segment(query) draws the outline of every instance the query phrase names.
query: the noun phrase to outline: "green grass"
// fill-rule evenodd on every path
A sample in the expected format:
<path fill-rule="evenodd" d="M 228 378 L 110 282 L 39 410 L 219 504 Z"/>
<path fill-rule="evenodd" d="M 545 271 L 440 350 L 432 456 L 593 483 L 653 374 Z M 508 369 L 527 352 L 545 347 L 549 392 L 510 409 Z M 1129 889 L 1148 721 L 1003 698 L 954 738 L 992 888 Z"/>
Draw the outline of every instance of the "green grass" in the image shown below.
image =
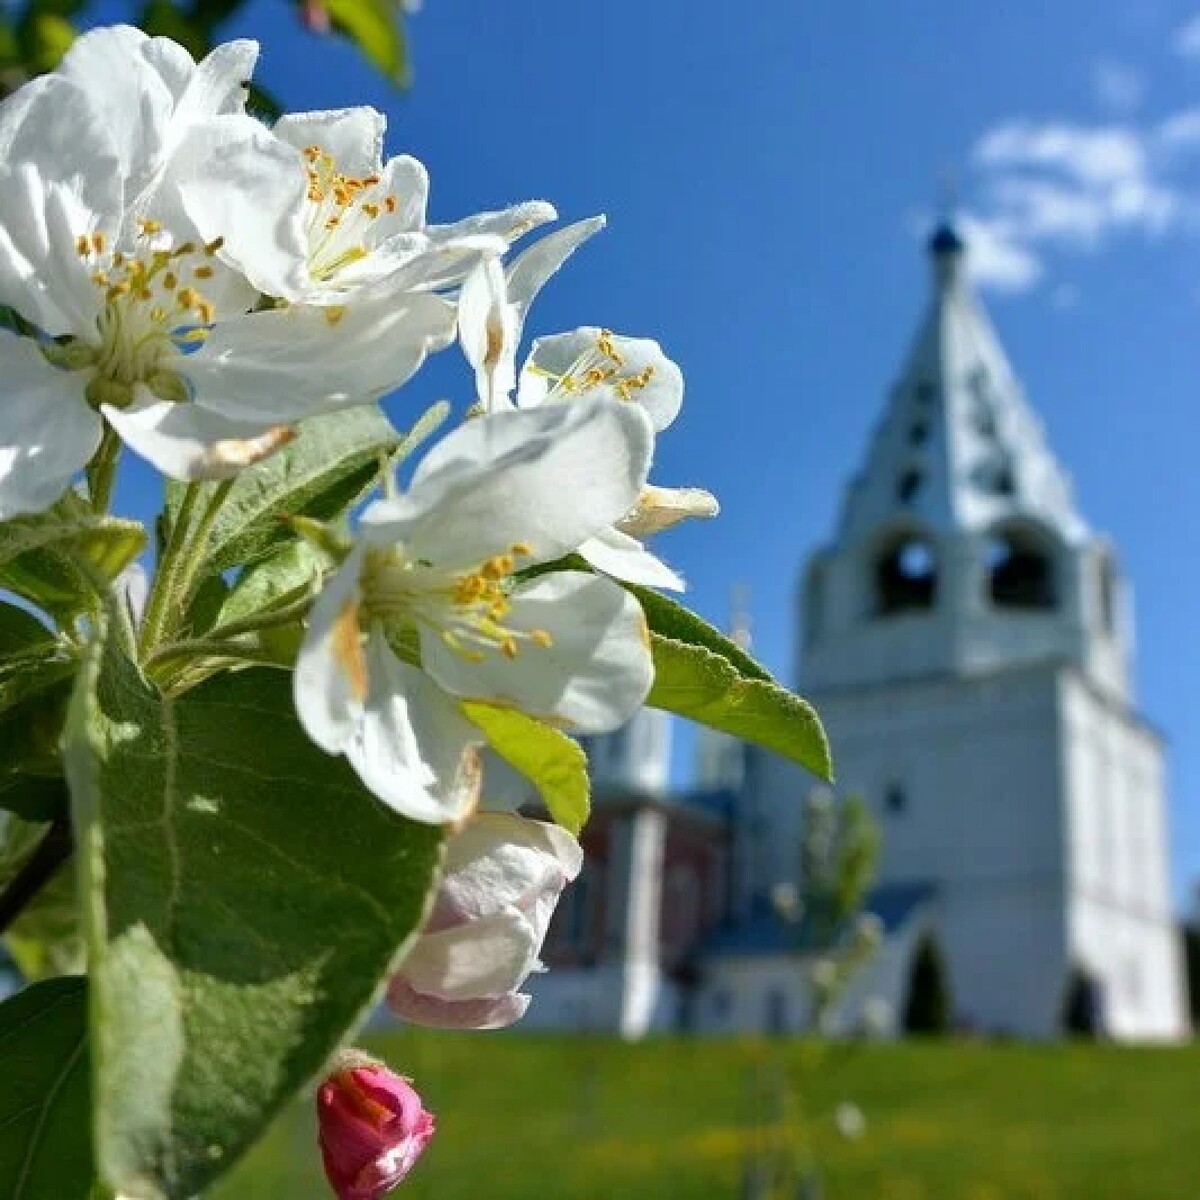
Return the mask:
<path fill-rule="evenodd" d="M 1196 1200 L 1200 1195 L 1200 1050 L 1064 1046 L 917 1044 L 835 1047 L 755 1041 L 657 1041 L 631 1047 L 608 1041 L 495 1035 L 455 1036 L 403 1033 L 376 1039 L 372 1048 L 414 1079 L 439 1120 L 439 1136 L 398 1197 L 421 1200 L 734 1200 L 750 1148 L 776 1136 L 819 1161 L 825 1184 L 824 1200 Z M 329 1195 L 320 1175 L 309 1106 L 292 1110 L 215 1195 L 217 1200 L 322 1200 Z M 798 1111 L 771 1129 L 752 1119 L 764 1093 L 777 1095 L 786 1077 Z M 868 1117 L 866 1134 L 850 1142 L 836 1132 L 831 1112 L 843 1099 L 855 1101 Z"/>

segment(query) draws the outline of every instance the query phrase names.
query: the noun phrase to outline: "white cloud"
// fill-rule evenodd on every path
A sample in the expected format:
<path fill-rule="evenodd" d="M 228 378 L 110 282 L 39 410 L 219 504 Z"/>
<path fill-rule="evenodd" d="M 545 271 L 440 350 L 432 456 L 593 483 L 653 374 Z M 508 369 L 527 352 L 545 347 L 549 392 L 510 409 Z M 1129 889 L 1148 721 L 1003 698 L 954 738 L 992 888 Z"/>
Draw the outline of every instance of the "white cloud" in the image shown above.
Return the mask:
<path fill-rule="evenodd" d="M 1055 122 L 1043 123 L 1013 122 L 998 127 L 986 134 L 976 146 L 975 157 L 978 162 L 991 167 L 1041 167 L 1060 171 L 1085 183 L 1104 184 L 1139 174 L 1144 168 L 1144 151 L 1138 136 L 1130 129 L 1122 126 L 1092 127 Z"/>
<path fill-rule="evenodd" d="M 1013 230 L 1002 220 L 983 218 L 964 212 L 958 222 L 967 247 L 967 267 L 971 278 L 980 286 L 1007 293 L 1023 292 L 1035 285 L 1042 277 L 1043 265 L 1036 253 L 1014 236 Z"/>
<path fill-rule="evenodd" d="M 986 132 L 977 142 L 972 155 L 978 176 L 980 201 L 970 215 L 987 243 L 983 253 L 987 267 L 979 277 L 981 283 L 1011 291 L 1030 289 L 1045 276 L 1047 255 L 1055 251 L 1096 252 L 1117 236 L 1133 234 L 1156 238 L 1173 231 L 1200 231 L 1200 193 L 1179 172 L 1188 147 L 1200 144 L 1200 108 L 1182 110 L 1151 126 L 1128 122 L 1091 125 L 1062 121 L 1008 121 Z"/>
<path fill-rule="evenodd" d="M 1173 46 L 1177 53 L 1184 57 L 1191 58 L 1200 58 L 1200 13 L 1186 22 L 1176 30 L 1173 40 Z"/>
<path fill-rule="evenodd" d="M 1145 89 L 1143 77 L 1137 70 L 1126 64 L 1110 59 L 1099 59 L 1093 63 L 1091 71 L 1093 90 L 1100 105 L 1120 115 L 1129 115 L 1138 109 L 1142 101 Z"/>

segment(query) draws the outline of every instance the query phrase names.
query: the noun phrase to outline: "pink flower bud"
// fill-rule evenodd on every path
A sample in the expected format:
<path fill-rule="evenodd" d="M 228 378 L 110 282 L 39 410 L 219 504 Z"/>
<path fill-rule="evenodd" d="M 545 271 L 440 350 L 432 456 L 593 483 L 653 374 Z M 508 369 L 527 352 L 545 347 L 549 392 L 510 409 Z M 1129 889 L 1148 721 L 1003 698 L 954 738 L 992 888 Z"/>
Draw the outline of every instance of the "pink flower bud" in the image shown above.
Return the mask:
<path fill-rule="evenodd" d="M 305 27 L 311 32 L 322 35 L 330 33 L 331 25 L 329 14 L 322 0 L 303 0 L 301 8 L 301 20 Z"/>
<path fill-rule="evenodd" d="M 380 1063 L 354 1050 L 342 1053 L 334 1071 L 318 1089 L 317 1102 L 320 1147 L 326 1175 L 339 1200 L 376 1200 L 400 1184 L 418 1160 L 435 1131 L 434 1117 L 423 1108 L 419 1095 L 407 1081 Z"/>

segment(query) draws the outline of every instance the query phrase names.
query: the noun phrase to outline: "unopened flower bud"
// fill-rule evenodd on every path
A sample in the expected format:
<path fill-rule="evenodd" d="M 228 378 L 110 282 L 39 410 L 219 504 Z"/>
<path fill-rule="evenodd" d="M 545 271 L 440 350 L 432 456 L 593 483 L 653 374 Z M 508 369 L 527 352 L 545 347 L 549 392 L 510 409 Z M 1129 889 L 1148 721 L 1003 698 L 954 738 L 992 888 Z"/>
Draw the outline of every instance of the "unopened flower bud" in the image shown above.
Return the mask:
<path fill-rule="evenodd" d="M 330 16 L 322 0 L 303 0 L 301 7 L 301 20 L 304 26 L 311 32 L 322 35 L 329 34 L 331 27 Z"/>
<path fill-rule="evenodd" d="M 319 1142 L 326 1175 L 339 1200 L 376 1200 L 399 1184 L 413 1167 L 435 1132 L 434 1117 L 424 1109 L 419 1095 L 408 1082 L 374 1059 L 353 1050 L 342 1053 L 332 1074 L 321 1084 L 317 1094 Z"/>

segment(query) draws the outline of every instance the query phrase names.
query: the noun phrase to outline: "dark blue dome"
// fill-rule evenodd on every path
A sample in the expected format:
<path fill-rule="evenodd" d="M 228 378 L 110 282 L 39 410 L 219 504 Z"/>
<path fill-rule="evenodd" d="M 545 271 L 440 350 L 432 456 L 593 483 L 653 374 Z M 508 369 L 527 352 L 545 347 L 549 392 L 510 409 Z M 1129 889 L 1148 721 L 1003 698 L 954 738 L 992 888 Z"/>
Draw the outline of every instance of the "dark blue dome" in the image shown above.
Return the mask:
<path fill-rule="evenodd" d="M 939 226 L 931 237 L 929 244 L 929 250 L 935 256 L 959 254 L 964 250 L 964 243 L 956 231 L 951 225 L 944 223 Z"/>

